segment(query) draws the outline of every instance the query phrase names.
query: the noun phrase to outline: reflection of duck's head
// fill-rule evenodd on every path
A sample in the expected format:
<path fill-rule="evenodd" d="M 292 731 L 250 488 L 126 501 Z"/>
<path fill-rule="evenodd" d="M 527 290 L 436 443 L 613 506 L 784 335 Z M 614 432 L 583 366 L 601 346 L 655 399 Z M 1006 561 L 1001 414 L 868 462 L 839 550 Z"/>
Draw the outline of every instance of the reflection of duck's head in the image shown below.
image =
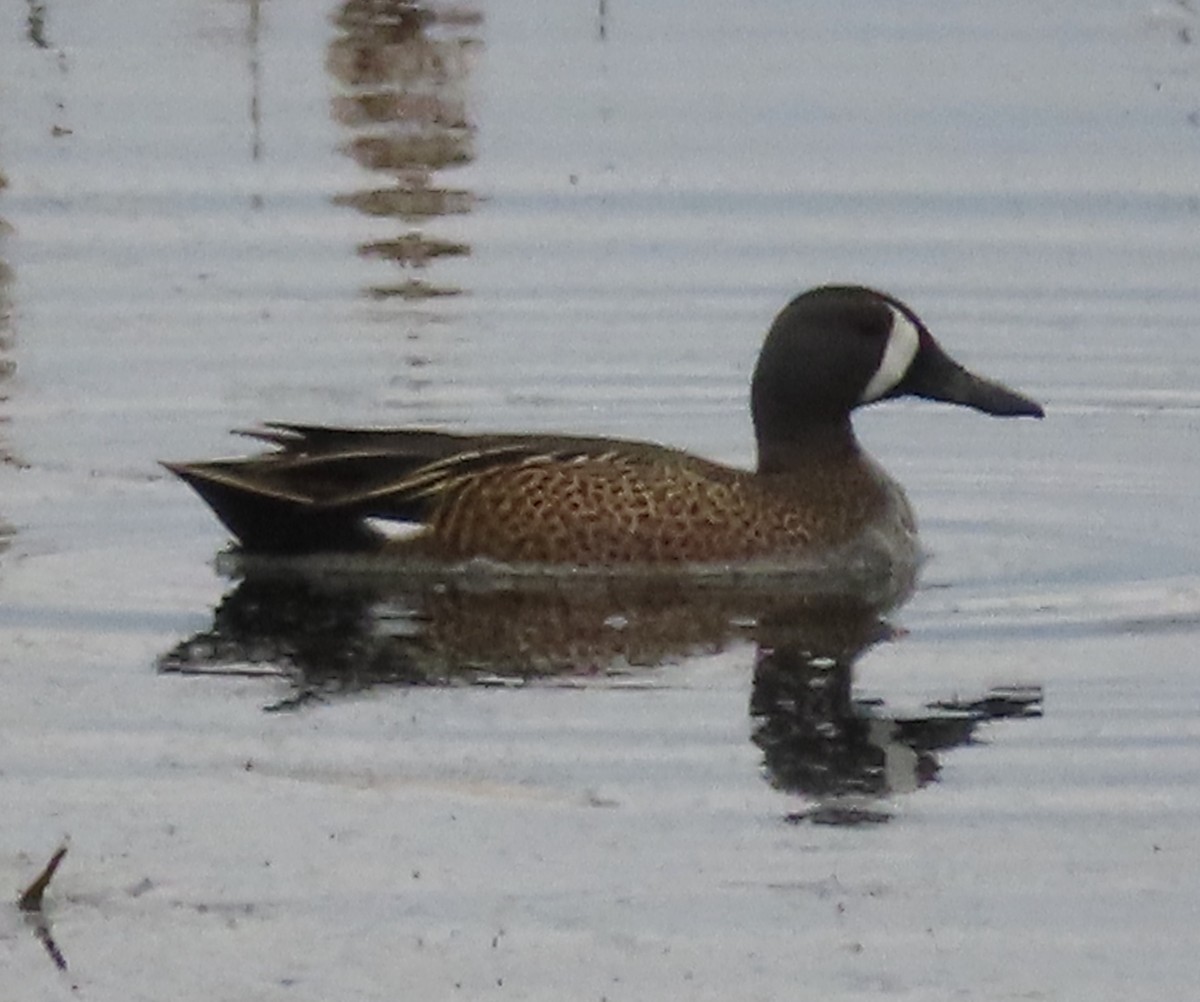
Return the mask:
<path fill-rule="evenodd" d="M 295 553 L 335 549 L 381 550 L 389 555 L 445 562 L 483 558 L 515 565 L 566 565 L 604 569 L 757 562 L 836 553 L 834 563 L 881 567 L 887 573 L 915 561 L 912 517 L 902 493 L 857 447 L 849 418 L 855 406 L 905 394 L 958 403 L 997 415 L 1042 415 L 1037 403 L 970 373 L 946 356 L 914 313 L 893 297 L 859 287 L 816 288 L 794 299 L 777 317 L 763 346 L 752 384 L 752 408 L 760 456 L 756 471 L 727 467 L 675 449 L 645 442 L 561 435 L 484 434 L 462 435 L 416 429 L 356 430 L 277 424 L 258 434 L 281 450 L 251 459 L 170 465 L 192 485 L 249 550 Z M 377 527 L 401 522 L 410 529 L 399 544 Z"/>
<path fill-rule="evenodd" d="M 849 429 L 849 416 L 856 407 L 884 399 L 906 395 L 963 405 L 997 416 L 1043 416 L 1041 406 L 1001 385 L 968 372 L 941 349 L 921 320 L 907 306 L 889 295 L 859 286 L 821 286 L 793 299 L 776 317 L 763 346 L 752 382 L 752 407 L 758 443 L 760 472 L 808 470 L 823 452 L 842 452 L 853 442 Z"/>

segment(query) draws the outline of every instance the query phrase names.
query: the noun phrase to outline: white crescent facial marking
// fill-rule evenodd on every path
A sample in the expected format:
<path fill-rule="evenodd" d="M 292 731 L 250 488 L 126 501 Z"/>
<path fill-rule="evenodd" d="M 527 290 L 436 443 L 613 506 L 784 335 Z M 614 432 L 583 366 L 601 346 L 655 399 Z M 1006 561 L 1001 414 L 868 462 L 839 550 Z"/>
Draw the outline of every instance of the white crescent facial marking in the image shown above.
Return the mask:
<path fill-rule="evenodd" d="M 861 395 L 860 403 L 867 403 L 878 399 L 894 388 L 903 378 L 917 354 L 920 343 L 920 331 L 901 311 L 889 305 L 893 319 L 892 325 L 879 366 Z"/>

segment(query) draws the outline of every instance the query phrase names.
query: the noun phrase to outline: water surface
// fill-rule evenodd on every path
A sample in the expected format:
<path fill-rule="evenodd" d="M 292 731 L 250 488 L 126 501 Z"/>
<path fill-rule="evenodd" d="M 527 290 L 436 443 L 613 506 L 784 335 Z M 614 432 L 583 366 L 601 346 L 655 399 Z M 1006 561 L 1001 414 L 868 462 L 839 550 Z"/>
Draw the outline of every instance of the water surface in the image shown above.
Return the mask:
<path fill-rule="evenodd" d="M 20 888 L 68 833 L 72 849 L 46 895 L 52 929 L 70 969 L 59 973 L 14 909 L 0 920 L 0 948 L 31 998 L 57 998 L 71 982 L 94 997 L 288 997 L 777 998 L 802 983 L 821 998 L 1183 998 L 1193 981 L 1200 763 L 1195 655 L 1200 609 L 1200 341 L 1197 17 L 1186 4 L 834 5 L 658 3 L 447 5 L 214 3 L 94 5 L 48 1 L 7 5 L 0 21 L 0 796 L 0 869 Z M 863 443 L 909 490 L 931 555 L 912 601 L 882 618 L 777 616 L 739 595 L 530 600 L 403 592 L 301 577 L 267 589 L 224 576 L 222 528 L 155 460 L 241 452 L 226 431 L 268 419 L 622 435 L 668 442 L 732 463 L 753 461 L 745 390 L 763 330 L 790 295 L 822 281 L 866 281 L 909 301 L 956 358 L 1045 402 L 1045 422 L 1010 422 L 920 402 L 882 404 L 859 415 Z"/>

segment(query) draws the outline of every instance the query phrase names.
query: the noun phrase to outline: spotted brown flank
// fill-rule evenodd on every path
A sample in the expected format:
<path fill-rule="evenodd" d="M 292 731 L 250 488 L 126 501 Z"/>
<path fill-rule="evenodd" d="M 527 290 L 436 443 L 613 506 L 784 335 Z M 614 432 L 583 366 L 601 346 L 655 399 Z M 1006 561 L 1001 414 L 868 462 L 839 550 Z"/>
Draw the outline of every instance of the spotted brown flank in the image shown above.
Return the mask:
<path fill-rule="evenodd" d="M 637 449 L 568 457 L 540 455 L 457 478 L 448 469 L 444 481 L 431 489 L 439 496 L 429 518 L 427 535 L 402 545 L 447 558 L 485 557 L 508 562 L 550 563 L 568 561 L 581 565 L 652 564 L 737 561 L 801 551 L 811 544 L 815 532 L 827 543 L 845 541 L 882 510 L 889 500 L 871 475 L 858 476 L 841 506 L 831 505 L 830 491 L 795 483 L 795 477 L 762 478 L 664 449 L 651 456 Z"/>

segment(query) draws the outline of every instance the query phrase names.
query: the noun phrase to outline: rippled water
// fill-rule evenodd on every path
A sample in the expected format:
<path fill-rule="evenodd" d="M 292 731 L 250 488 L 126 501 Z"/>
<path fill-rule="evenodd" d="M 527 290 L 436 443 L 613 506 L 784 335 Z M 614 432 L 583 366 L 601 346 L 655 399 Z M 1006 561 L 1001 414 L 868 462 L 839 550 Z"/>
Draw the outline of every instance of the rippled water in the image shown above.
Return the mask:
<path fill-rule="evenodd" d="M 28 0 L 0 11 L 0 796 L 0 868 L 12 888 L 26 884 L 65 834 L 72 847 L 47 893 L 47 920 L 69 969 L 58 973 L 15 910 L 0 919 L 0 950 L 34 998 L 75 983 L 95 997 L 328 997 L 778 998 L 801 982 L 821 998 L 1184 998 L 1193 981 L 1189 943 L 1198 898 L 1200 497 L 1200 21 L 1187 3 L 876 5 L 559 4 L 215 3 L 98 5 Z M 242 451 L 226 431 L 266 419 L 591 433 L 656 439 L 742 465 L 753 460 L 745 390 L 763 330 L 798 289 L 830 280 L 867 282 L 904 298 L 960 360 L 1045 402 L 1045 422 L 998 421 L 929 403 L 885 403 L 858 416 L 863 443 L 909 491 L 931 556 L 914 599 L 884 619 L 777 606 L 745 592 L 521 595 L 403 588 L 329 574 L 228 578 L 221 526 L 155 462 Z"/>

